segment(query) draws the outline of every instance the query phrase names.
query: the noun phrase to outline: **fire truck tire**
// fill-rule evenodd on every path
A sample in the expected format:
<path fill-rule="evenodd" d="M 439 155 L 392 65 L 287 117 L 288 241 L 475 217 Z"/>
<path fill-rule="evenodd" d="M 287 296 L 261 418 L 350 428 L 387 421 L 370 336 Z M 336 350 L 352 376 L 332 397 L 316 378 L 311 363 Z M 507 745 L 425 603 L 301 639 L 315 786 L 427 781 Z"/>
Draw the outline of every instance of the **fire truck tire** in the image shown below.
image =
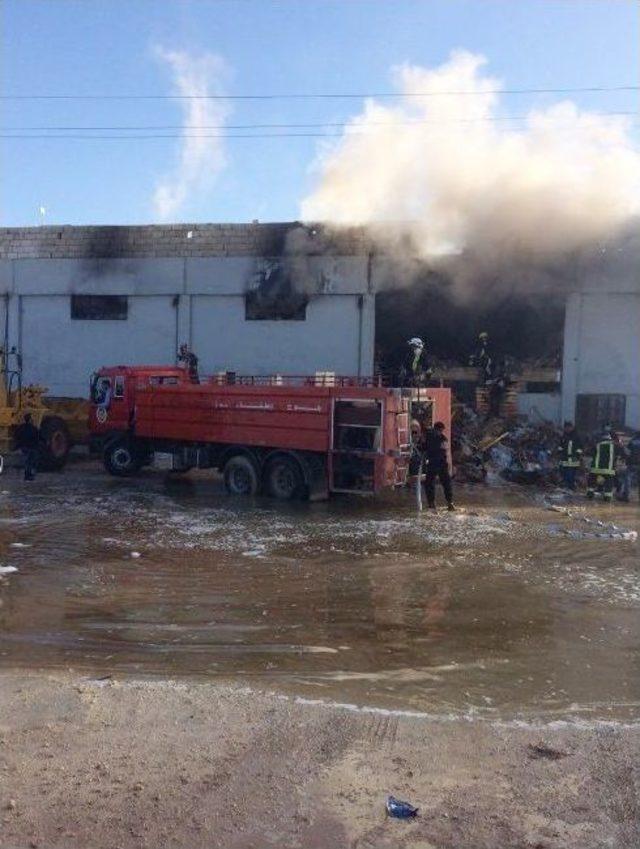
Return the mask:
<path fill-rule="evenodd" d="M 270 496 L 280 500 L 291 500 L 302 497 L 305 490 L 304 475 L 300 465 L 294 457 L 283 454 L 274 457 L 267 462 L 263 478 L 266 492 Z"/>
<path fill-rule="evenodd" d="M 105 447 L 103 457 L 104 466 L 109 473 L 115 476 L 122 477 L 130 476 L 140 470 L 143 463 L 144 459 L 140 452 L 136 450 L 135 445 L 128 439 L 118 439 L 108 443 Z"/>
<path fill-rule="evenodd" d="M 66 462 L 71 446 L 71 437 L 66 423 L 59 417 L 51 416 L 44 419 L 40 428 L 42 447 L 40 454 L 40 467 L 47 471 L 54 471 L 62 469 Z"/>
<path fill-rule="evenodd" d="M 254 464 L 249 457 L 241 455 L 235 455 L 226 462 L 223 472 L 225 487 L 228 493 L 232 495 L 254 496 L 258 493 L 259 487 L 259 480 L 258 473 Z"/>

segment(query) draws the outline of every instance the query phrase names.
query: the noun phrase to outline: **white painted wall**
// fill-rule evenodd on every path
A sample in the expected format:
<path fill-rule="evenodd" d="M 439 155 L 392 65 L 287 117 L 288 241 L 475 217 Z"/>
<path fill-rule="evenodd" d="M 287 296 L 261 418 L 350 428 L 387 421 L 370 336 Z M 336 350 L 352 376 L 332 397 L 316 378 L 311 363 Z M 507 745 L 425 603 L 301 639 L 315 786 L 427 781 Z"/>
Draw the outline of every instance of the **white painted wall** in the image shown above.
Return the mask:
<path fill-rule="evenodd" d="M 362 374 L 371 374 L 372 367 L 373 317 L 373 298 L 363 299 L 362 314 L 359 305 L 359 295 L 321 296 L 309 301 L 306 321 L 245 321 L 244 297 L 199 295 L 192 298 L 192 346 L 200 358 L 202 372 L 207 373 L 228 370 L 243 374 L 312 374 L 316 371 L 334 371 L 342 375 L 357 374 L 359 361 L 360 327 L 368 339 L 364 356 L 366 363 L 359 363 Z"/>
<path fill-rule="evenodd" d="M 70 297 L 65 295 L 32 295 L 21 297 L 21 329 L 23 361 L 23 381 L 46 385 L 53 396 L 83 397 L 87 395 L 89 378 L 92 372 L 103 365 L 116 364 L 172 363 L 175 357 L 176 341 L 176 310 L 172 305 L 172 297 L 160 296 L 130 297 L 127 321 L 72 320 L 70 316 Z"/>
<path fill-rule="evenodd" d="M 562 416 L 574 420 L 576 397 L 580 394 L 624 394 L 626 398 L 626 425 L 636 428 L 640 427 L 640 292 L 615 293 L 586 291 L 574 293 L 568 298 L 565 325 Z"/>
<path fill-rule="evenodd" d="M 369 293 L 367 257 L 311 257 L 302 271 L 320 281 L 321 292 L 308 303 L 306 321 L 245 321 L 244 295 L 265 261 L 255 257 L 213 257 L 74 259 L 21 259 L 0 261 L 0 292 L 9 294 L 9 343 L 23 351 L 24 381 L 46 385 L 53 396 L 86 396 L 90 374 L 101 365 L 117 364 L 174 363 L 177 343 L 188 341 L 200 358 L 202 374 L 227 369 L 246 374 L 305 374 L 320 371 L 367 375 L 372 374 L 375 324 L 374 296 Z M 128 295 L 128 321 L 72 320 L 70 314 L 71 294 Z"/>

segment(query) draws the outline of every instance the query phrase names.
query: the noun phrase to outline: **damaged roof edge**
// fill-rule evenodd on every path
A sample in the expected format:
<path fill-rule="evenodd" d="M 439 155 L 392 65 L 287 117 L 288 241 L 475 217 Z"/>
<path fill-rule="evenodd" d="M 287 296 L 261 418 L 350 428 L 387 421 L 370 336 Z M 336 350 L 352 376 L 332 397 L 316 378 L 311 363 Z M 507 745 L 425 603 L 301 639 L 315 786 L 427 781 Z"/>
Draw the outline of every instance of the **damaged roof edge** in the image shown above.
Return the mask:
<path fill-rule="evenodd" d="M 320 224 L 303 224 L 299 222 L 276 222 L 272 223 L 231 223 L 112 226 L 45 226 L 0 228 L 0 259 L 96 258 L 147 257 L 191 257 L 242 256 L 277 257 L 289 253 L 349 255 L 365 255 L 372 250 L 372 242 L 365 229 L 360 227 L 331 227 Z"/>

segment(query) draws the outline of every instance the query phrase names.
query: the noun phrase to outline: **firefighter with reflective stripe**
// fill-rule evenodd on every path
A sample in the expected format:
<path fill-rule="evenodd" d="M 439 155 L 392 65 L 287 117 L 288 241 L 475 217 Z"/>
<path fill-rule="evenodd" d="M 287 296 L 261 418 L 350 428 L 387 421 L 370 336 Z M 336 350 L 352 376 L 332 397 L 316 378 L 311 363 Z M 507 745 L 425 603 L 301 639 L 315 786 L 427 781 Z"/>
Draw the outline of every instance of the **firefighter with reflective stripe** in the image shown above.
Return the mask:
<path fill-rule="evenodd" d="M 576 477 L 579 467 L 580 469 L 583 450 L 582 443 L 572 422 L 565 421 L 561 440 L 557 450 L 560 456 L 559 463 L 559 468 L 562 479 L 564 485 L 571 490 L 575 490 L 576 486 Z"/>
<path fill-rule="evenodd" d="M 616 447 L 610 428 L 606 428 L 601 438 L 596 444 L 588 479 L 587 498 L 593 498 L 597 492 L 601 494 L 605 500 L 613 500 L 616 475 Z"/>
<path fill-rule="evenodd" d="M 433 372 L 426 361 L 423 339 L 416 337 L 412 337 L 407 343 L 409 350 L 400 369 L 399 380 L 399 385 L 406 387 L 417 387 L 425 385 L 427 381 L 431 379 Z"/>

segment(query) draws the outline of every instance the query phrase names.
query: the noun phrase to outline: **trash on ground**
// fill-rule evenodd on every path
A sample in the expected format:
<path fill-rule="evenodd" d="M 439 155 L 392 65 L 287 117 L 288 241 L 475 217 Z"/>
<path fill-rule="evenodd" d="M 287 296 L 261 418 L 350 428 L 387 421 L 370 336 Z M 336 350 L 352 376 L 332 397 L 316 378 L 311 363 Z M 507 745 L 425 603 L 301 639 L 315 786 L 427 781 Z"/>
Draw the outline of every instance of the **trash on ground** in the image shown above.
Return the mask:
<path fill-rule="evenodd" d="M 555 749 L 543 743 L 537 744 L 529 744 L 528 749 L 528 756 L 532 759 L 541 759 L 558 760 L 568 756 L 569 753 Z"/>
<path fill-rule="evenodd" d="M 17 567 L 11 566 L 0 566 L 0 576 L 16 573 L 18 571 Z"/>
<path fill-rule="evenodd" d="M 562 506 L 554 504 L 545 504 L 547 510 L 561 514 L 574 521 L 583 523 L 599 530 L 587 532 L 557 527 L 557 532 L 576 538 L 615 539 L 617 540 L 637 541 L 638 537 L 637 531 L 619 526 L 612 522 L 606 522 L 596 519 Z"/>
<path fill-rule="evenodd" d="M 393 796 L 389 796 L 386 803 L 387 815 L 397 818 L 410 818 L 418 816 L 418 808 L 405 801 L 399 800 Z"/>

